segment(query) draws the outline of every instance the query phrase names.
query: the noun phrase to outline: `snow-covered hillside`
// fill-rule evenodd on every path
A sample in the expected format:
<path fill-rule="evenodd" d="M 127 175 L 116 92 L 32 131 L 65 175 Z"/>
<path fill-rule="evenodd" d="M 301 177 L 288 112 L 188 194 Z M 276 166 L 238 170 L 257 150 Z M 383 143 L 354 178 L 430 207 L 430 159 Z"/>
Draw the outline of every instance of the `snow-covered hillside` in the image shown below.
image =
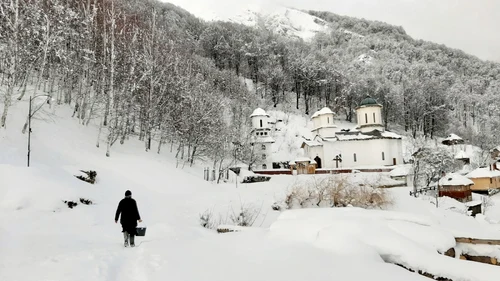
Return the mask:
<path fill-rule="evenodd" d="M 196 16 L 209 21 L 228 21 L 254 27 L 262 26 L 279 34 L 287 36 L 301 38 L 305 40 L 310 40 L 317 32 L 326 32 L 329 28 L 326 22 L 319 18 L 294 8 L 285 6 L 274 1 L 249 0 L 245 4 L 237 2 L 221 6 L 221 3 L 210 3 L 210 1 L 194 4 L 189 1 L 179 0 L 172 1 L 167 1 L 179 6 L 194 14 Z"/>
<path fill-rule="evenodd" d="M 268 29 L 282 35 L 301 38 L 305 40 L 311 39 L 317 32 L 324 32 L 328 30 L 327 23 L 321 19 L 296 9 L 281 6 L 277 6 L 273 9 L 257 11 L 249 9 L 233 17 L 228 18 L 227 20 L 233 22 L 255 27 L 263 24 Z"/>
<path fill-rule="evenodd" d="M 451 210 L 437 209 L 429 202 L 408 196 L 408 187 L 388 191 L 396 203 L 387 211 L 370 211 L 357 208 L 298 210 L 280 212 L 271 210 L 272 203 L 283 199 L 289 187 L 297 181 L 316 179 L 328 176 L 273 176 L 269 182 L 237 185 L 231 182 L 219 184 L 203 181 L 203 167 L 175 168 L 176 160 L 168 150 L 160 154 L 144 151 L 142 142 L 131 139 L 123 145 L 115 144 L 111 158 L 105 156 L 105 147 L 96 148 L 95 143 L 98 132 L 96 126 L 82 126 L 73 118 L 71 108 L 65 105 L 46 108 L 44 120 L 33 120 L 31 167 L 26 167 L 26 135 L 21 133 L 27 107 L 26 100 L 12 106 L 8 128 L 0 130 L 0 262 L 0 280 L 118 280 L 122 281 L 153 280 L 304 280 L 429 280 L 390 263 L 397 263 L 459 280 L 495 281 L 500 273 L 500 268 L 446 257 L 438 254 L 455 245 L 454 236 L 468 236 L 482 238 L 499 238 L 498 227 Z M 126 189 L 132 191 L 147 230 L 146 237 L 136 237 L 137 248 L 123 249 L 120 225 L 114 223 L 114 212 Z M 220 234 L 199 226 L 199 215 L 208 210 L 227 224 L 231 215 L 238 215 L 241 204 L 255 209 L 258 214 L 255 226 L 238 233 Z M 96 185 L 91 185 L 74 178 L 80 170 L 94 170 L 98 173 Z M 71 210 L 62 200 L 79 201 L 80 197 L 93 201 L 92 205 L 79 204 Z M 346 176 L 363 182 L 378 175 L 357 173 Z M 479 250 L 464 248 L 470 252 Z"/>

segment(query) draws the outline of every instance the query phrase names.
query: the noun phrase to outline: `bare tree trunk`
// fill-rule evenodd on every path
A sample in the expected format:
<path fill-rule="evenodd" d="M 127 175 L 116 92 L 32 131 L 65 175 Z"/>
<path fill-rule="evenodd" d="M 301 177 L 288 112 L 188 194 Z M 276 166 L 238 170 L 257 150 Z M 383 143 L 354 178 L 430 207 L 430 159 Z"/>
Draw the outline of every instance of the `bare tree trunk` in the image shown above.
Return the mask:
<path fill-rule="evenodd" d="M 33 64 L 31 64 L 30 68 L 25 72 L 25 76 L 21 85 L 22 91 L 21 90 L 21 94 L 18 98 L 18 100 L 22 100 L 22 99 L 26 93 L 27 83 L 28 85 L 28 79 L 30 75 L 31 71 L 32 67 L 33 69 Z"/>
<path fill-rule="evenodd" d="M 197 148 L 197 146 L 196 144 L 193 148 L 190 159 L 190 167 L 192 167 L 194 163 L 194 160 Z"/>
<path fill-rule="evenodd" d="M 146 114 L 146 139 L 145 146 L 147 152 L 151 149 L 152 133 L 152 118 L 151 114 L 152 108 L 152 99 L 153 93 L 155 86 L 155 79 L 154 81 L 155 73 L 155 49 L 154 42 L 156 34 L 155 32 L 156 26 L 156 11 L 153 11 L 152 18 L 151 35 L 149 45 L 149 60 L 150 58 L 149 65 L 150 71 L 148 96 Z"/>
<path fill-rule="evenodd" d="M 100 144 L 101 130 L 102 132 L 103 122 L 103 118 L 102 116 L 101 121 L 99 127 L 97 139 L 96 143 L 96 147 L 99 148 Z"/>
<path fill-rule="evenodd" d="M 10 6 L 14 13 L 14 19 L 8 19 L 6 20 L 12 31 L 12 35 L 10 38 L 7 49 L 10 54 L 10 63 L 8 72 L 7 77 L 7 89 L 4 98 L 4 109 L 2 114 L 0 118 L 0 127 L 6 127 L 6 121 L 8 113 L 9 108 L 11 105 L 11 99 L 13 95 L 16 77 L 16 69 L 18 49 L 18 26 L 19 4 L 19 0 L 11 0 Z M 2 7 L 0 11 L 3 17 L 6 18 L 5 12 Z"/>
<path fill-rule="evenodd" d="M 94 112 L 94 108 L 98 98 L 97 95 L 98 94 L 94 91 L 91 92 L 94 92 L 94 97 L 93 97 L 91 106 L 89 112 L 87 120 L 85 123 L 86 126 L 88 126 L 92 117 L 92 116 Z"/>
<path fill-rule="evenodd" d="M 40 68 L 40 72 L 38 76 L 33 95 L 33 97 L 35 97 L 37 93 L 37 91 L 40 85 L 41 80 L 43 80 L 43 77 L 46 63 L 48 50 L 50 37 L 50 22 L 47 16 L 45 14 L 46 25 L 45 40 L 45 44 L 44 49 L 42 62 Z"/>
<path fill-rule="evenodd" d="M 114 0 L 111 3 L 111 20 L 110 43 L 110 79 L 108 96 L 109 112 L 109 118 L 110 120 L 108 128 L 107 146 L 106 155 L 108 158 L 110 155 L 110 148 L 112 144 L 113 140 L 115 136 L 116 126 L 116 119 L 113 125 L 114 118 L 113 113 L 112 107 L 114 106 L 114 75 L 115 67 L 114 63 L 115 59 L 115 39 L 114 35 L 115 31 L 115 17 Z"/>

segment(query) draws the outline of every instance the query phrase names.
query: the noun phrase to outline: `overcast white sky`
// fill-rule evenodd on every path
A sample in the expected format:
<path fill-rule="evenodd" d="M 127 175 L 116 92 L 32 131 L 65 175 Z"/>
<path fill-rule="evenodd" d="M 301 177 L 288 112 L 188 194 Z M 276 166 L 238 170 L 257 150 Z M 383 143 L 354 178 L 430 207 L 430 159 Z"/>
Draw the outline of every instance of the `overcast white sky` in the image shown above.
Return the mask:
<path fill-rule="evenodd" d="M 500 0 L 286 0 L 272 0 L 283 5 L 300 9 L 330 11 L 337 14 L 382 21 L 395 25 L 402 26 L 411 37 L 444 44 L 450 47 L 461 49 L 466 52 L 477 56 L 482 59 L 500 62 Z M 166 2 L 170 2 L 184 8 L 197 16 L 211 18 L 215 15 L 221 18 L 227 18 L 230 14 L 238 13 L 249 6 L 260 6 L 271 1 L 255 0 L 160 0 Z"/>

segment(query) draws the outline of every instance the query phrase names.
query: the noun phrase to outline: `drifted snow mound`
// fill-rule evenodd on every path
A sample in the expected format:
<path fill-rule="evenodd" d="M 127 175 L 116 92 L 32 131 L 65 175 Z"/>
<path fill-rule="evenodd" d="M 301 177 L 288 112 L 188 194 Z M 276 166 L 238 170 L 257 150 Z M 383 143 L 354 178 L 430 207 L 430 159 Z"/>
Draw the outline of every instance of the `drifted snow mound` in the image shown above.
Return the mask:
<path fill-rule="evenodd" d="M 78 193 L 76 187 L 80 185 L 70 174 L 66 175 L 66 182 L 63 176 L 54 173 L 55 169 L 47 168 L 30 168 L 7 165 L 0 165 L 0 209 L 15 210 L 35 209 L 45 211 L 51 211 L 62 205 L 62 200 L 77 198 Z"/>
<path fill-rule="evenodd" d="M 270 228 L 270 237 L 297 242 L 305 242 L 326 250 L 343 255 L 361 257 L 360 264 L 364 260 L 394 263 L 416 270 L 421 270 L 432 274 L 437 277 L 444 277 L 459 280 L 491 281 L 497 280 L 500 273 L 500 268 L 484 264 L 469 262 L 451 258 L 440 254 L 456 245 L 455 238 L 452 233 L 439 226 L 437 221 L 416 215 L 391 211 L 367 210 L 359 208 L 332 208 L 330 209 L 302 209 L 283 212 L 278 219 Z"/>
<path fill-rule="evenodd" d="M 48 212 L 56 211 L 65 206 L 64 201 L 74 201 L 80 203 L 79 198 L 95 198 L 100 192 L 95 186 L 91 187 L 86 183 L 75 178 L 71 172 L 78 170 L 75 168 L 61 169 L 53 167 L 44 166 L 32 167 L 29 168 L 5 164 L 0 164 L 0 211 L 25 210 Z"/>

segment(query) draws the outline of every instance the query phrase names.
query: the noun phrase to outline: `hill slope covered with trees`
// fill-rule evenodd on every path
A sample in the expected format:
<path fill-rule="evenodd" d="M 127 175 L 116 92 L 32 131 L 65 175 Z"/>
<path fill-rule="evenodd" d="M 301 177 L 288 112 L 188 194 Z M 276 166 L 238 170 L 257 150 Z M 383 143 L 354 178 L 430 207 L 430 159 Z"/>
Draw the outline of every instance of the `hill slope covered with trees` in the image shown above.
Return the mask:
<path fill-rule="evenodd" d="M 105 128 L 108 156 L 114 143 L 126 141 L 132 134 L 144 141 L 146 150 L 151 150 L 151 139 L 159 141 L 158 152 L 165 142 L 176 144 L 179 158 L 191 163 L 200 157 L 219 161 L 231 154 L 231 142 L 248 143 L 248 117 L 255 106 L 270 107 L 292 104 L 306 115 L 323 106 L 328 106 L 348 120 L 354 121 L 354 110 L 360 100 L 368 95 L 376 98 L 384 107 L 384 122 L 389 128 L 396 127 L 410 135 L 431 137 L 448 133 L 450 129 L 484 148 L 494 145 L 500 114 L 500 64 L 481 60 L 445 46 L 413 39 L 401 28 L 382 23 L 339 16 L 331 13 L 312 11 L 308 13 L 326 21 L 329 27 L 327 32 L 319 33 L 310 41 L 279 35 L 263 25 L 253 27 L 227 22 L 204 22 L 176 6 L 151 0 L 43 0 L 13 0 L 0 2 L 0 127 L 9 126 L 9 109 L 12 103 L 42 94 L 45 103 L 68 104 L 74 108 L 74 115 L 84 126 L 94 121 Z M 244 79 L 252 79 L 257 91 L 249 91 Z M 242 161 L 254 157 L 251 151 L 242 151 Z"/>

